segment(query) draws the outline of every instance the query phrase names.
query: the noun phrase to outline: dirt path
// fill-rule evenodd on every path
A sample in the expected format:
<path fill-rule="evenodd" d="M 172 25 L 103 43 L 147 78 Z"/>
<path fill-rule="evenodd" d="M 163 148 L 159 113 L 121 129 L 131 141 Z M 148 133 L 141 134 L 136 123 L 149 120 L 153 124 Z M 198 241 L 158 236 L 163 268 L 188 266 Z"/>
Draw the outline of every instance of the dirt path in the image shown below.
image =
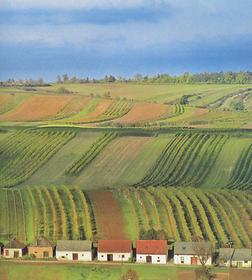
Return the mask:
<path fill-rule="evenodd" d="M 105 239 L 125 239 L 126 235 L 124 229 L 124 219 L 121 207 L 114 195 L 112 191 L 91 191 L 93 192 L 88 192 L 88 194 L 94 207 L 95 216 L 98 230 L 98 237 Z"/>

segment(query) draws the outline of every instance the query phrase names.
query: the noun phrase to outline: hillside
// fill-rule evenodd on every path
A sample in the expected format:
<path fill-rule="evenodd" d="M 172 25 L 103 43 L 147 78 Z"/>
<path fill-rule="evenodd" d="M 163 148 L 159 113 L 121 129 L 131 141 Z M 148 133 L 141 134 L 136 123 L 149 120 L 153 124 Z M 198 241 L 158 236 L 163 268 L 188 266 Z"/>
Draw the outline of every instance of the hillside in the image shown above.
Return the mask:
<path fill-rule="evenodd" d="M 36 236 L 44 235 L 53 240 L 68 238 L 72 239 L 85 238 L 89 239 L 106 238 L 128 238 L 137 239 L 141 232 L 152 228 L 156 230 L 163 229 L 166 233 L 169 239 L 190 241 L 198 235 L 214 243 L 225 244 L 231 239 L 237 247 L 250 246 L 252 239 L 251 233 L 252 229 L 251 221 L 252 215 L 252 196 L 251 192 L 219 190 L 196 190 L 192 188 L 152 188 L 124 189 L 113 191 L 104 191 L 100 192 L 90 191 L 84 191 L 78 188 L 47 186 L 8 190 L 0 190 L 0 208 L 1 218 L 0 223 L 1 235 L 8 239 L 9 234 L 27 242 L 32 241 Z"/>
<path fill-rule="evenodd" d="M 36 237 L 43 235 L 54 241 L 58 239 L 70 239 L 129 238 L 136 240 L 149 230 L 162 230 L 169 240 L 192 240 L 196 237 L 201 237 L 215 244 L 224 245 L 232 241 L 236 247 L 249 247 L 252 241 L 252 121 L 251 90 L 249 85 L 184 85 L 132 84 L 117 83 L 113 84 L 65 84 L 68 93 L 59 94 L 59 85 L 55 84 L 47 87 L 34 87 L 32 93 L 24 88 L 0 88 L 0 239 L 5 242 L 12 236 L 29 243 Z"/>
<path fill-rule="evenodd" d="M 249 132 L 236 131 L 172 130 L 164 131 L 142 130 L 122 130 L 118 129 L 113 132 L 109 129 L 40 128 L 23 128 L 15 129 L 11 128 L 0 134 L 0 156 L 1 160 L 0 169 L 0 186 L 4 187 L 44 185 L 77 185 L 84 189 L 94 189 L 115 188 L 127 186 L 189 186 L 201 188 L 226 188 L 251 189 L 252 175 L 252 152 L 251 148 L 252 136 Z"/>
<path fill-rule="evenodd" d="M 0 123 L 4 125 L 12 123 L 22 124 L 27 123 L 35 125 L 42 124 L 52 125 L 105 126 L 127 127 L 138 126 L 166 127 L 175 126 L 185 127 L 232 128 L 251 128 L 252 111 L 251 102 L 252 91 L 250 85 L 229 84 L 225 85 L 203 84 L 185 85 L 120 83 L 108 84 L 98 83 L 96 84 L 55 84 L 46 87 L 20 88 L 0 88 Z M 59 93 L 62 86 L 67 93 Z"/>

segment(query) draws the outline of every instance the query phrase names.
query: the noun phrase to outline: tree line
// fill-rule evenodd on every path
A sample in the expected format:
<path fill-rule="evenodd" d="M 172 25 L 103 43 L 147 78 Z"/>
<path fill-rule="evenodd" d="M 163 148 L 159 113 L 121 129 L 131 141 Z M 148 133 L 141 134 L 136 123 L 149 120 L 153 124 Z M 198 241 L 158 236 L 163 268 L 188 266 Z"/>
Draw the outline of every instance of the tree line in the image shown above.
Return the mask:
<path fill-rule="evenodd" d="M 76 76 L 69 76 L 68 74 L 58 75 L 55 82 L 59 84 L 78 83 L 108 83 L 123 82 L 127 83 L 131 82 L 138 83 L 156 83 L 179 84 L 193 84 L 197 83 L 222 84 L 247 84 L 252 83 L 252 72 L 248 71 L 244 71 L 236 72 L 229 71 L 225 72 L 221 71 L 222 72 L 212 72 L 192 73 L 186 72 L 180 75 L 160 74 L 154 75 L 152 76 L 148 75 L 136 74 L 132 77 L 128 78 L 122 76 L 106 75 L 102 78 L 90 78 L 88 77 L 80 78 Z M 50 85 L 44 81 L 42 77 L 38 79 L 29 79 L 21 80 L 9 79 L 5 81 L 0 81 L 0 86 L 24 86 L 29 87 Z"/>

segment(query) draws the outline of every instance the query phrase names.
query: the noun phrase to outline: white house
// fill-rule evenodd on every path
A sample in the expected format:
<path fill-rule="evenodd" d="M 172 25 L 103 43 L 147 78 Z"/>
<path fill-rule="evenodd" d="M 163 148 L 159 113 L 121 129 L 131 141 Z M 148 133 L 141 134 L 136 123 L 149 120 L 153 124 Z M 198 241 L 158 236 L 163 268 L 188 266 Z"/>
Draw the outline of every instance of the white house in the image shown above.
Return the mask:
<path fill-rule="evenodd" d="M 98 243 L 98 261 L 119 261 L 117 262 L 129 261 L 132 257 L 132 241 L 130 240 L 99 240 Z"/>
<path fill-rule="evenodd" d="M 174 249 L 174 264 L 189 265 L 201 265 L 201 261 L 204 260 L 206 265 L 211 265 L 212 263 L 212 257 L 213 253 L 212 250 L 212 246 L 210 242 L 202 241 L 198 241 L 200 242 L 175 242 Z"/>
<path fill-rule="evenodd" d="M 12 239 L 4 248 L 3 253 L 3 257 L 8 258 L 19 258 L 23 256 L 26 252 L 26 246 L 18 240 L 16 239 Z"/>
<path fill-rule="evenodd" d="M 57 240 L 56 253 L 56 258 L 59 260 L 80 261 L 92 261 L 93 254 L 92 253 L 92 243 L 91 241 L 83 240 L 59 240 L 58 242 Z"/>
<path fill-rule="evenodd" d="M 252 254 L 251 249 L 235 249 L 232 258 L 232 265 L 233 267 L 244 268 L 251 268 L 252 264 Z"/>
<path fill-rule="evenodd" d="M 235 249 L 233 248 L 220 248 L 219 250 L 219 254 L 218 261 L 219 265 L 226 266 L 230 267 L 231 266 L 231 262 Z"/>
<path fill-rule="evenodd" d="M 165 240 L 137 240 L 136 245 L 136 262 L 141 263 L 163 264 L 166 264 L 167 260 L 168 252 L 167 241 Z"/>

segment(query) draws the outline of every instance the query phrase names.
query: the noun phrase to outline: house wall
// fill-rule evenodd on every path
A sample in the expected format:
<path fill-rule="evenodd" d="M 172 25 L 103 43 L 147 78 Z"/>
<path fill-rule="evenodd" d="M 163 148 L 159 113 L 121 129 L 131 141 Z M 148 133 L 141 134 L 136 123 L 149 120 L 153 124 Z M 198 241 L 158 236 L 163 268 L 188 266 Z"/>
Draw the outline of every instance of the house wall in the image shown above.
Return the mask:
<path fill-rule="evenodd" d="M 232 261 L 232 266 L 237 267 L 251 268 L 252 265 L 252 261 L 248 261 L 246 264 L 245 261 Z M 241 263 L 241 265 L 240 266 L 237 264 Z"/>
<path fill-rule="evenodd" d="M 187 265 L 191 265 L 191 258 L 194 257 L 198 257 L 195 255 L 174 255 L 174 264 L 180 264 Z M 212 263 L 212 257 L 211 257 L 207 260 L 206 265 L 211 265 Z M 184 263 L 181 263 L 181 257 L 184 257 Z M 200 265 L 201 265 L 199 261 L 199 259 L 197 264 Z"/>
<path fill-rule="evenodd" d="M 92 252 L 86 251 L 80 252 L 64 251 L 57 251 L 56 249 L 56 258 L 59 260 L 73 260 L 73 254 L 78 254 L 78 261 L 92 261 Z"/>
<path fill-rule="evenodd" d="M 108 254 L 112 254 L 113 256 L 113 261 L 117 261 L 119 262 L 126 261 L 130 261 L 128 260 L 132 257 L 132 253 L 108 253 L 110 252 L 106 253 L 102 253 L 98 252 L 98 261 L 107 261 L 107 256 Z"/>
<path fill-rule="evenodd" d="M 19 252 L 19 257 L 22 257 L 23 255 L 23 251 L 24 253 L 23 249 L 14 249 L 10 248 L 12 249 L 5 248 L 4 251 L 3 257 L 4 256 L 6 258 L 14 258 L 14 254 L 16 250 L 17 251 Z M 6 254 L 7 252 L 8 250 L 8 255 Z"/>
<path fill-rule="evenodd" d="M 48 252 L 48 258 L 52 258 L 53 256 L 53 248 L 51 247 L 34 247 L 30 246 L 28 249 L 28 254 L 31 255 L 35 255 L 37 259 L 38 258 L 47 258 L 45 257 L 44 256 L 44 252 Z"/>
<path fill-rule="evenodd" d="M 136 262 L 141 263 L 146 263 L 146 258 L 147 256 L 151 256 L 152 258 L 152 263 L 155 264 L 166 264 L 167 260 L 167 256 L 165 255 L 153 255 L 141 254 L 137 254 L 136 257 Z"/>

